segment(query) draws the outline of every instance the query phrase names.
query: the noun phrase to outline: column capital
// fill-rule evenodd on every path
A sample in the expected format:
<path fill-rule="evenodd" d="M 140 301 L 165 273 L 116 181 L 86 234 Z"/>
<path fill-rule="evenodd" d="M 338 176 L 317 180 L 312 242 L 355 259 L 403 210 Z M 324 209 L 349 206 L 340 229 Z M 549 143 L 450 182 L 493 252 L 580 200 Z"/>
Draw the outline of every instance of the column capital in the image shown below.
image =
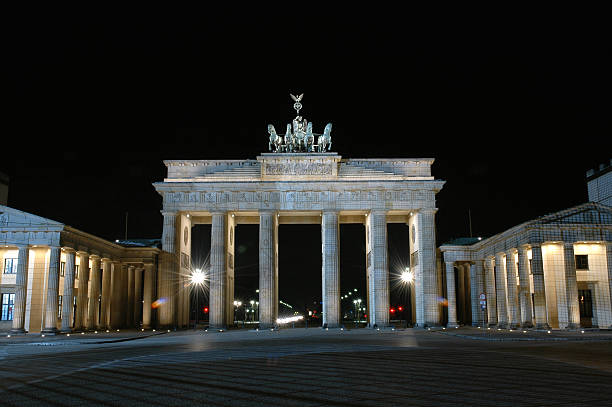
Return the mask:
<path fill-rule="evenodd" d="M 89 253 L 85 251 L 79 250 L 75 252 L 77 253 L 76 254 L 80 256 L 88 256 L 89 258 Z"/>
<path fill-rule="evenodd" d="M 97 254 L 91 254 L 89 255 L 90 259 L 95 260 L 100 260 L 101 258 L 101 256 Z"/>
<path fill-rule="evenodd" d="M 76 253 L 76 250 L 74 248 L 65 246 L 62 246 L 62 251 L 68 253 Z"/>
<path fill-rule="evenodd" d="M 519 251 L 515 248 L 509 248 L 511 249 L 507 249 L 505 253 L 506 253 L 506 256 L 511 255 L 513 255 Z"/>
<path fill-rule="evenodd" d="M 429 214 L 433 214 L 437 213 L 438 209 L 439 208 L 420 208 L 414 212 L 418 213 Z"/>
<path fill-rule="evenodd" d="M 562 242 L 564 247 L 564 248 L 571 247 L 573 251 L 574 243 L 575 242 L 568 242 L 564 241 Z"/>
<path fill-rule="evenodd" d="M 178 213 L 178 211 L 174 210 L 161 210 L 160 213 L 164 216 L 176 216 Z"/>

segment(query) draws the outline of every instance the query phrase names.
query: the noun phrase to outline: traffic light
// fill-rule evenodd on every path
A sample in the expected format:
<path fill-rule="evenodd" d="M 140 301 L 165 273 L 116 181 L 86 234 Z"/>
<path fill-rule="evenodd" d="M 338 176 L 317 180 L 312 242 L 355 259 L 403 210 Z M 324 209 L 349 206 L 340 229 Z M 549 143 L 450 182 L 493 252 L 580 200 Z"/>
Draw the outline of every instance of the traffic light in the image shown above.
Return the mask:
<path fill-rule="evenodd" d="M 401 306 L 399 306 L 398 309 L 399 312 L 403 311 L 403 307 Z"/>
<path fill-rule="evenodd" d="M 208 307 L 204 307 L 203 310 L 204 313 L 208 313 L 209 312 L 209 308 Z"/>
<path fill-rule="evenodd" d="M 396 308 L 390 308 L 390 313 L 393 314 L 394 314 L 396 310 L 394 309 Z"/>

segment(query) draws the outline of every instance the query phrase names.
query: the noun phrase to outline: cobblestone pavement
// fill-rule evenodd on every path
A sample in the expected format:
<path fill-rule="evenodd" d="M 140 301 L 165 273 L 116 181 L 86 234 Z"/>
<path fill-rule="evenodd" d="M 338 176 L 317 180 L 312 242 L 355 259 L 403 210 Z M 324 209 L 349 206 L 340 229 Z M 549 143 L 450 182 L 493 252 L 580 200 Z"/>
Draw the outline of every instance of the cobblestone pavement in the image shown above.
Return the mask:
<path fill-rule="evenodd" d="M 273 331 L 231 331 L 220 333 L 196 331 L 170 332 L 128 332 L 75 335 L 46 338 L 38 336 L 0 337 L 0 404 L 17 406 L 40 405 L 177 405 L 243 406 L 312 406 L 495 405 L 502 406 L 547 405 L 612 405 L 612 332 L 583 332 L 487 331 L 472 329 L 442 330 L 328 330 L 313 328 Z"/>

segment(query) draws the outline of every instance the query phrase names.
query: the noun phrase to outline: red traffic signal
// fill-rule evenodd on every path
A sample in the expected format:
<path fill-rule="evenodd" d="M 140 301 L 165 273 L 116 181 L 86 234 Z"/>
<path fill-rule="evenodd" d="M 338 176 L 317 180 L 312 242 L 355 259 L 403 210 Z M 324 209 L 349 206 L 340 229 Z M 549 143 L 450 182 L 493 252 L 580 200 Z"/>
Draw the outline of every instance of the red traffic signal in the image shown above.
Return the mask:
<path fill-rule="evenodd" d="M 390 312 L 391 314 L 395 313 L 395 308 L 390 308 Z"/>
<path fill-rule="evenodd" d="M 399 306 L 398 309 L 398 311 L 401 311 L 399 312 L 403 311 L 403 307 L 401 306 Z"/>
<path fill-rule="evenodd" d="M 204 313 L 208 313 L 209 312 L 209 308 L 208 307 L 204 307 L 203 309 Z"/>

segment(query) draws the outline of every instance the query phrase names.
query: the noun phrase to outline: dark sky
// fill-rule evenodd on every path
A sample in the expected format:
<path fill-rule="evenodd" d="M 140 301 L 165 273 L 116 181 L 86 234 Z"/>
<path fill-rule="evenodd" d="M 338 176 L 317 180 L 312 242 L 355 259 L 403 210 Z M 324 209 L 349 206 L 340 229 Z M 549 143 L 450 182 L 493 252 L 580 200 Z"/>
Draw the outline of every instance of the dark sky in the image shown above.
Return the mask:
<path fill-rule="evenodd" d="M 496 234 L 520 222 L 587 201 L 585 172 L 610 158 L 612 67 L 611 32 L 602 9 L 443 9 L 426 10 L 363 9 L 281 10 L 245 9 L 237 6 L 232 10 L 147 9 L 131 10 L 22 9 L 5 14 L 2 26 L 3 112 L 0 169 L 11 177 L 9 206 L 48 217 L 110 240 L 124 236 L 124 212 L 129 212 L 129 237 L 159 237 L 161 233 L 161 200 L 150 184 L 165 177 L 164 159 L 191 159 L 252 158 L 267 149 L 267 123 L 282 129 L 294 114 L 288 93 L 305 93 L 302 113 L 320 132 L 326 122 L 333 122 L 334 149 L 344 157 L 434 157 L 433 175 L 448 182 L 437 198 L 438 243 L 470 233 L 466 213 L 471 209 L 474 235 Z M 311 240 L 310 250 L 317 251 L 318 232 L 304 232 Z M 395 246 L 401 246 L 403 231 L 390 233 Z"/>

